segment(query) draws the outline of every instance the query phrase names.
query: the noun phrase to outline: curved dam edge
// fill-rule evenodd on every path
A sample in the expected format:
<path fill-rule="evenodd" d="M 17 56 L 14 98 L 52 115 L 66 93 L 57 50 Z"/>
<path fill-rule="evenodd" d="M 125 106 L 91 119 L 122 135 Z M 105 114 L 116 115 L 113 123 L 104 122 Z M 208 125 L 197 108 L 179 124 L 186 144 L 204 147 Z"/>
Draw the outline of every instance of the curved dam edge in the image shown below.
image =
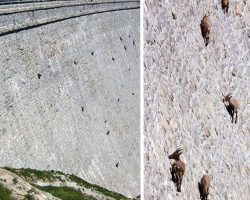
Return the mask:
<path fill-rule="evenodd" d="M 3 36 L 9 34 L 15 33 L 32 28 L 35 28 L 53 23 L 59 22 L 70 19 L 89 15 L 98 14 L 109 12 L 113 12 L 125 10 L 135 9 L 139 9 L 139 1 L 118 1 L 98 2 L 84 3 L 80 4 L 76 2 L 75 4 L 69 4 L 51 7 L 50 4 L 45 6 L 41 8 L 37 7 L 33 9 L 27 9 L 20 11 L 20 7 L 17 11 L 12 11 L 9 13 L 5 11 L 5 13 L 0 13 L 0 36 Z"/>

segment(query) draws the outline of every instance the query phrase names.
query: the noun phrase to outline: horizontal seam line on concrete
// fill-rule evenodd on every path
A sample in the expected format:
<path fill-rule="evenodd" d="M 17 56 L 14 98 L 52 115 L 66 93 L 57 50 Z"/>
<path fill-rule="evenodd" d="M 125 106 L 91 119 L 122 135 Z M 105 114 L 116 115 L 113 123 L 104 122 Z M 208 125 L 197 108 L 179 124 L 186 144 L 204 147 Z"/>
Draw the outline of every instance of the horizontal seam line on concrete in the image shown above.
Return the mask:
<path fill-rule="evenodd" d="M 0 17 L 2 15 L 8 15 L 21 13 L 30 12 L 38 11 L 43 10 L 47 10 L 60 8 L 69 7 L 76 7 L 85 6 L 94 5 L 109 4 L 113 4 L 130 3 L 138 3 L 141 1 L 118 1 L 114 2 L 109 2 L 93 3 L 89 3 L 73 4 L 66 5 L 54 6 L 42 8 L 37 8 L 29 9 L 25 10 L 17 11 L 10 12 L 0 13 Z"/>
<path fill-rule="evenodd" d="M 101 11 L 95 12 L 85 14 L 75 15 L 77 16 L 72 16 L 60 19 L 54 20 L 47 22 L 42 23 L 33 25 L 20 28 L 18 28 L 14 30 L 4 32 L 0 33 L 0 37 L 3 36 L 11 34 L 16 33 L 27 30 L 40 27 L 46 25 L 63 21 L 75 18 L 86 16 L 97 14 L 107 13 L 110 12 L 114 12 L 128 10 L 138 9 L 141 7 L 139 6 L 135 7 L 127 8 L 122 8 L 110 10 Z"/>
<path fill-rule="evenodd" d="M 31 1 L 0 1 L 0 6 L 3 5 L 7 5 L 20 4 L 33 3 L 31 4 L 36 3 L 50 2 L 53 3 L 51 2 L 55 3 L 53 2 L 58 2 L 58 0 L 43 0 L 43 1 L 41 0 L 39 1 L 40 0 L 36 1 L 29 0 Z M 62 1 L 69 1 L 67 0 L 59 0 Z"/>

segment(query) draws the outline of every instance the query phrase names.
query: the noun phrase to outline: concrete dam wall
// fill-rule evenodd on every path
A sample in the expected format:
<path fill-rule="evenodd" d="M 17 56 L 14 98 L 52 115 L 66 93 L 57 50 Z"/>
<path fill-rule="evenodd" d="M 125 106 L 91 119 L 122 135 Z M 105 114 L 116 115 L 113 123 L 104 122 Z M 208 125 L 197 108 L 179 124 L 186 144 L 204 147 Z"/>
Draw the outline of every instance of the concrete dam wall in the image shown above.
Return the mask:
<path fill-rule="evenodd" d="M 221 0 L 170 0 L 164 1 L 146 0 L 144 24 L 145 30 L 145 74 L 145 164 L 145 200 L 192 200 L 200 198 L 198 183 L 204 174 L 208 174 L 212 180 L 208 199 L 219 200 L 248 200 L 250 196 L 250 164 L 249 159 L 250 137 L 250 92 L 250 1 L 230 1 L 229 12 L 225 14 L 221 7 Z M 178 148 L 184 148 L 181 158 L 186 164 L 186 170 L 183 178 L 181 192 L 177 192 L 176 187 L 171 179 L 170 167 L 173 162 L 167 157 Z M 222 94 L 230 92 L 240 101 L 240 106 L 237 124 L 232 124 L 230 116 L 222 101 Z M 208 12 L 212 23 L 210 42 L 206 47 L 202 36 L 200 25 L 203 18 Z"/>
<path fill-rule="evenodd" d="M 3 1 L 0 7 L 0 43 L 1 47 L 0 66 L 0 137 L 1 141 L 0 152 L 0 166 L 23 167 L 54 170 L 59 170 L 69 173 L 73 173 L 88 181 L 102 186 L 108 189 L 133 197 L 139 195 L 140 168 L 139 135 L 139 1 L 106 1 L 92 0 L 90 1 L 67 1 L 35 2 L 25 1 L 19 4 L 9 4 Z"/>

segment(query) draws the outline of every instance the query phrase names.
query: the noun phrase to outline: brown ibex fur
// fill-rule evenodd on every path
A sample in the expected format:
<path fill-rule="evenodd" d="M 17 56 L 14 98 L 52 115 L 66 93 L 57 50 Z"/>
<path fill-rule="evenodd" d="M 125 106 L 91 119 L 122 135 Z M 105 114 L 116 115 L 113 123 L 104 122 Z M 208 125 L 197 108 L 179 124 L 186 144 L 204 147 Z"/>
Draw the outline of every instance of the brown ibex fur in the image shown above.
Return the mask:
<path fill-rule="evenodd" d="M 210 183 L 210 177 L 207 175 L 203 175 L 202 180 L 201 178 L 201 182 L 198 183 L 199 193 L 200 191 L 200 196 L 201 200 L 207 200 L 208 198 Z"/>
<path fill-rule="evenodd" d="M 205 15 L 202 20 L 200 25 L 202 34 L 202 36 L 204 40 L 206 47 L 209 43 L 209 38 L 212 25 L 212 23 L 209 17 L 210 16 Z"/>
<path fill-rule="evenodd" d="M 227 110 L 231 116 L 232 120 L 232 123 L 234 123 L 234 115 L 236 115 L 235 118 L 235 123 L 237 123 L 238 113 L 238 112 L 240 105 L 239 101 L 234 98 L 232 98 L 232 94 L 231 93 L 227 95 L 226 96 L 222 94 L 224 98 L 223 97 L 223 102 L 227 109 Z M 225 105 L 225 102 L 228 102 L 228 105 Z"/>
<path fill-rule="evenodd" d="M 172 180 L 177 186 L 177 191 L 180 192 L 181 192 L 181 187 L 183 176 L 185 172 L 185 164 L 184 162 L 180 160 L 180 156 L 182 153 L 182 149 L 178 148 L 173 154 L 169 155 L 169 159 L 174 159 L 175 161 L 176 162 L 172 163 L 170 170 L 172 176 Z"/>
<path fill-rule="evenodd" d="M 221 1 L 222 7 L 222 8 L 224 11 L 224 13 L 228 13 L 229 5 L 229 0 L 223 0 Z"/>

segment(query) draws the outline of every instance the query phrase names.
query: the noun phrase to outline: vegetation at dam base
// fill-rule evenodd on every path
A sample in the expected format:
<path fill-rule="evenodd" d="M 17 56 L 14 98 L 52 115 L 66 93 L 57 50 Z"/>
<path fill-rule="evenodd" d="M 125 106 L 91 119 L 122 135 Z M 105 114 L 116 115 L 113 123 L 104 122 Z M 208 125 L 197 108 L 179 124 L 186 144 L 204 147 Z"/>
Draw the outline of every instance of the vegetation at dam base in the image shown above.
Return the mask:
<path fill-rule="evenodd" d="M 44 187 L 38 186 L 34 186 L 41 190 L 52 194 L 54 196 L 59 198 L 63 200 L 96 200 L 96 198 L 91 197 L 93 196 L 88 196 L 83 194 L 79 191 L 76 191 L 75 189 L 68 187 L 64 186 L 60 187 L 50 186 L 42 186 Z"/>
<path fill-rule="evenodd" d="M 26 168 L 22 168 L 18 169 L 7 167 L 1 169 L 3 169 L 15 174 L 30 184 L 35 188 L 41 191 L 43 191 L 63 200 L 96 200 L 100 199 L 115 200 L 126 200 L 130 199 L 121 194 L 114 192 L 108 190 L 95 184 L 91 184 L 76 176 L 72 174 L 65 174 L 59 171 L 43 171 L 34 169 Z M 0 184 L 0 200 L 4 199 L 5 200 L 14 200 L 11 190 L 2 184 Z M 25 197 L 25 199 L 29 200 L 33 199 L 32 195 L 28 194 Z M 16 184 L 18 181 L 17 177 L 13 179 L 13 184 Z"/>
<path fill-rule="evenodd" d="M 4 185 L 0 183 L 0 200 L 13 200 L 15 199 L 11 196 L 11 192 L 8 188 L 4 187 Z"/>

